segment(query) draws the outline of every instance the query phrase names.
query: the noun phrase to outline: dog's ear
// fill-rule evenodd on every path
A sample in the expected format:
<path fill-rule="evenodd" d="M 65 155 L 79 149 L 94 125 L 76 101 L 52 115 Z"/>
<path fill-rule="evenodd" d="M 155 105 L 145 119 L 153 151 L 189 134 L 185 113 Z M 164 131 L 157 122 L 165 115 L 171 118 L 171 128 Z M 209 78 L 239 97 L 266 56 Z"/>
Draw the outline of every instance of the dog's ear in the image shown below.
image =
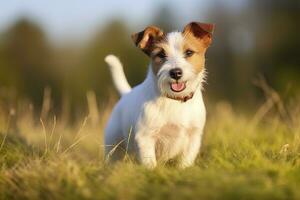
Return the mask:
<path fill-rule="evenodd" d="M 183 34 L 187 34 L 192 33 L 194 37 L 195 37 L 202 40 L 203 41 L 205 46 L 207 47 L 211 44 L 212 40 L 212 36 L 215 26 L 214 24 L 204 23 L 196 22 L 192 22 L 188 24 L 184 27 Z"/>
<path fill-rule="evenodd" d="M 159 28 L 155 26 L 149 26 L 142 31 L 137 33 L 132 34 L 132 39 L 136 46 L 139 48 L 148 55 L 150 55 L 151 51 L 152 48 L 154 43 L 162 38 L 164 34 L 162 30 Z"/>

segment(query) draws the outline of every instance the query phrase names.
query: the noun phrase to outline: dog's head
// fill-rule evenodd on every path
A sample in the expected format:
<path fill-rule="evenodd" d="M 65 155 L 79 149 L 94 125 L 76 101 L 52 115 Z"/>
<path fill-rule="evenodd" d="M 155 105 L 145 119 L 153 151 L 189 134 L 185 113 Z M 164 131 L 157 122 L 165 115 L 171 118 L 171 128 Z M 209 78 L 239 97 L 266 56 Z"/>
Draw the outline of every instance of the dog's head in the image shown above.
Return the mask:
<path fill-rule="evenodd" d="M 175 99 L 184 101 L 193 95 L 196 89 L 200 86 L 204 76 L 205 53 L 212 41 L 212 33 L 214 28 L 214 24 L 209 24 L 193 22 L 185 26 L 183 32 L 173 32 L 166 34 L 160 29 L 158 27 L 152 26 L 147 27 L 144 31 L 133 34 L 132 38 L 137 47 L 138 47 L 151 58 L 152 71 L 156 78 L 158 88 L 162 95 Z"/>

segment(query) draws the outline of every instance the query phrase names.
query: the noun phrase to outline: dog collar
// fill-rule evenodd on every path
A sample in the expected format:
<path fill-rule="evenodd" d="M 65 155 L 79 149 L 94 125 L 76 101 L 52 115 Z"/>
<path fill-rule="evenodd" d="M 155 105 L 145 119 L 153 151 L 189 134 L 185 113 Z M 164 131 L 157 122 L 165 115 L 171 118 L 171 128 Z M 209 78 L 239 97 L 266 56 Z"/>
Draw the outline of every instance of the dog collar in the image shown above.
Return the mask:
<path fill-rule="evenodd" d="M 192 91 L 189 95 L 181 97 L 177 97 L 166 95 L 167 99 L 168 98 L 182 102 L 185 102 L 193 98 L 194 93 Z"/>

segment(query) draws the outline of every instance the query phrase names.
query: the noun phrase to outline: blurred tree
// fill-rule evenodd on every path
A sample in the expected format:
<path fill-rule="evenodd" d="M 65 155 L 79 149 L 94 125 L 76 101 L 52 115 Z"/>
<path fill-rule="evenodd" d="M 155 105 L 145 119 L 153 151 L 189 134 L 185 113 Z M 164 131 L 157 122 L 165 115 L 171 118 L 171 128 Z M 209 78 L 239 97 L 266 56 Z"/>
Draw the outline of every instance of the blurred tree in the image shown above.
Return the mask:
<path fill-rule="evenodd" d="M 17 87 L 15 86 L 20 85 L 19 82 L 20 78 L 21 78 L 19 73 L 11 66 L 12 64 L 11 60 L 8 59 L 8 53 L 6 47 L 5 49 L 6 42 L 4 34 L 3 33 L 0 37 L 0 86 L 11 87 Z"/>
<path fill-rule="evenodd" d="M 173 30 L 178 30 L 178 24 L 176 24 L 176 17 L 178 16 L 174 15 L 174 14 L 169 4 L 164 3 L 160 3 L 162 4 L 158 6 L 158 11 L 159 12 L 155 13 L 155 17 L 153 19 L 153 24 L 159 27 L 166 32 L 175 31 Z"/>
<path fill-rule="evenodd" d="M 291 91 L 298 93 L 299 91 L 300 77 L 299 75 L 300 71 L 300 38 L 299 36 L 300 28 L 299 24 L 300 20 L 300 5 L 299 1 L 287 1 L 273 0 L 259 1 L 257 0 L 252 2 L 253 10 L 255 10 L 257 15 L 258 30 L 256 33 L 256 41 L 255 52 L 258 70 L 263 70 L 268 78 L 276 88 L 286 92 L 287 86 L 292 86 Z"/>
<path fill-rule="evenodd" d="M 51 51 L 50 49 L 44 33 L 39 26 L 25 19 L 21 19 L 5 33 L 5 40 L 3 49 L 6 60 L 6 69 L 10 68 L 13 73 L 7 78 L 14 80 L 17 76 L 16 84 L 17 89 L 20 93 L 29 97 L 38 105 L 41 105 L 42 101 L 43 93 L 45 86 L 55 87 L 57 82 L 55 79 L 55 75 L 51 67 Z"/>
<path fill-rule="evenodd" d="M 297 35 L 300 28 L 298 25 L 300 20 L 300 3 L 297 1 L 283 1 L 277 0 L 273 1 L 269 0 L 265 1 L 244 1 L 240 6 L 230 6 L 219 0 L 215 0 L 209 11 L 208 21 L 216 23 L 216 28 L 212 47 L 208 52 L 207 68 L 209 72 L 208 81 L 208 93 L 212 96 L 229 100 L 236 103 L 243 99 L 242 104 L 248 104 L 244 100 L 252 102 L 255 95 L 255 87 L 251 84 L 257 74 L 263 72 L 267 77 L 273 87 L 280 90 L 285 93 L 288 86 L 291 85 L 291 91 L 295 92 L 299 92 L 300 76 L 299 78 L 300 52 L 300 39 Z"/>
<path fill-rule="evenodd" d="M 88 89 L 92 89 L 96 91 L 98 96 L 102 98 L 107 98 L 111 90 L 109 90 L 113 87 L 108 68 L 107 64 L 104 61 L 105 56 L 109 54 L 114 54 L 118 56 L 123 64 L 125 72 L 130 83 L 133 86 L 141 82 L 146 72 L 146 56 L 135 56 L 139 53 L 131 40 L 131 33 L 126 26 L 123 21 L 115 20 L 107 24 L 91 41 L 88 47 L 86 54 L 83 65 L 86 67 L 82 67 L 77 73 L 77 76 L 81 76 L 74 79 L 79 80 L 78 87 L 83 91 Z"/>
<path fill-rule="evenodd" d="M 224 99 L 233 101 L 236 99 L 237 91 L 238 84 L 236 78 L 238 71 L 235 70 L 235 54 L 234 49 L 231 42 L 231 38 L 232 30 L 235 29 L 235 25 L 233 21 L 233 14 L 228 10 L 226 8 L 222 2 L 215 1 L 215 6 L 212 6 L 212 10 L 209 11 L 210 15 L 208 21 L 216 24 L 216 26 L 213 37 L 213 42 L 211 46 L 208 51 L 206 63 L 208 74 L 209 72 L 207 90 L 210 96 L 219 99 Z"/>

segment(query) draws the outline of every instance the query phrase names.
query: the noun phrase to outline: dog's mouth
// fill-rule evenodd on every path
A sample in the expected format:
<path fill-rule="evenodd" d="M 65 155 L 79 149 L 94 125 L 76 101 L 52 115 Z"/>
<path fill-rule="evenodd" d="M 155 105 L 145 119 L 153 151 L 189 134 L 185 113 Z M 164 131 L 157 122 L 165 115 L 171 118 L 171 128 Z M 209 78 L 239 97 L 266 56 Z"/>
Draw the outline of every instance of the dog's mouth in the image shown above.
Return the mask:
<path fill-rule="evenodd" d="M 172 82 L 174 83 L 170 83 L 170 87 L 173 92 L 179 92 L 183 91 L 186 87 L 186 82 Z"/>

